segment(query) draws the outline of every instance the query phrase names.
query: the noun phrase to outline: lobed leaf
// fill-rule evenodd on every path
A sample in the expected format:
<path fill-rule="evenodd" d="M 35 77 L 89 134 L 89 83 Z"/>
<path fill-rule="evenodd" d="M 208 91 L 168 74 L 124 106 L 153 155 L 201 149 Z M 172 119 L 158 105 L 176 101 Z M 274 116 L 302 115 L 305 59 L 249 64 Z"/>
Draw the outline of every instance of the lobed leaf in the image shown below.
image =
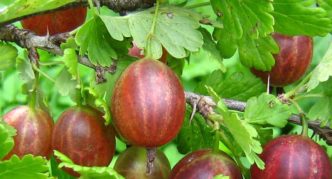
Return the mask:
<path fill-rule="evenodd" d="M 13 138 L 16 134 L 16 129 L 11 126 L 7 124 L 1 119 L 0 120 L 0 160 L 6 156 L 11 150 L 14 146 L 14 140 Z"/>
<path fill-rule="evenodd" d="M 211 0 L 211 3 L 216 13 L 220 18 L 224 25 L 224 29 L 216 29 L 214 32 L 214 36 L 218 43 L 219 48 L 223 57 L 228 58 L 234 55 L 237 49 L 239 49 L 240 59 L 242 63 L 248 67 L 254 67 L 261 70 L 269 70 L 274 64 L 274 60 L 272 54 L 277 52 L 278 48 L 272 37 L 268 36 L 273 32 L 274 19 L 271 13 L 273 10 L 272 1 L 248 0 L 244 1 L 234 0 L 227 0 L 223 1 L 215 0 Z"/>
<path fill-rule="evenodd" d="M 320 62 L 315 68 L 312 72 L 311 78 L 307 84 L 307 90 L 308 92 L 311 91 L 316 88 L 319 84 L 319 83 L 327 81 L 332 75 L 332 43 L 331 43 L 328 49 L 323 58 Z"/>
<path fill-rule="evenodd" d="M 26 155 L 21 160 L 18 156 L 14 155 L 8 160 L 4 161 L 0 161 L 0 178 L 7 179 L 13 178 L 18 179 L 47 179 L 48 175 L 47 170 L 48 172 L 47 160 L 41 157 L 35 157 L 31 155 Z"/>
<path fill-rule="evenodd" d="M 103 21 L 102 20 L 102 16 L 95 16 L 84 24 L 78 31 L 75 38 L 76 42 L 80 47 L 80 55 L 84 56 L 87 52 L 89 59 L 94 65 L 107 66 L 111 66 L 114 60 L 119 58 L 123 54 L 127 54 L 130 46 L 129 41 L 123 41 L 121 42 L 113 39 L 110 35 Z"/>
<path fill-rule="evenodd" d="M 263 94 L 257 97 L 253 97 L 248 100 L 246 108 L 244 113 L 244 117 L 247 122 L 251 124 L 267 125 L 268 124 L 277 127 L 281 128 L 285 126 L 286 125 L 291 114 L 291 110 L 287 104 L 283 104 L 274 96 L 269 94 L 263 93 Z"/>
<path fill-rule="evenodd" d="M 276 31 L 284 34 L 293 35 L 297 35 L 302 34 L 300 35 L 316 36 L 314 35 L 324 36 L 328 33 L 332 31 L 332 20 L 327 12 L 322 8 L 316 6 L 316 0 L 273 0 L 274 11 L 272 13 L 275 20 L 275 27 L 274 25 Z"/>
<path fill-rule="evenodd" d="M 132 37 L 134 42 L 140 49 L 145 49 L 148 45 L 153 53 L 151 58 L 158 59 L 162 56 L 162 46 L 166 48 L 169 54 L 176 58 L 183 58 L 187 56 L 187 51 L 196 52 L 203 46 L 203 39 L 202 35 L 198 29 L 200 26 L 199 19 L 202 17 L 196 13 L 182 8 L 174 7 L 161 7 L 155 23 L 154 31 L 150 31 L 153 30 L 154 8 L 147 10 L 121 17 L 104 16 L 100 16 L 102 20 L 105 24 L 112 38 L 120 41 L 125 38 Z"/>
<path fill-rule="evenodd" d="M 101 179 L 124 179 L 124 177 L 123 177 L 119 174 L 111 167 L 90 167 L 82 166 L 74 164 L 72 160 L 71 160 L 66 156 L 58 151 L 56 151 L 55 149 L 54 154 L 58 159 L 62 161 L 59 165 L 60 168 L 65 167 L 73 169 L 76 172 L 80 173 L 82 179 L 92 179 L 96 178 Z"/>
<path fill-rule="evenodd" d="M 197 92 L 203 94 L 207 94 L 206 90 L 205 85 L 211 86 L 215 91 L 216 93 L 225 98 L 230 98 L 238 100 L 242 100 L 245 101 L 251 97 L 258 95 L 265 91 L 265 86 L 260 79 L 257 78 L 253 75 L 243 69 L 244 70 L 238 71 L 228 71 L 224 73 L 220 70 L 216 70 L 209 75 L 204 78 L 198 85 L 195 90 Z"/>

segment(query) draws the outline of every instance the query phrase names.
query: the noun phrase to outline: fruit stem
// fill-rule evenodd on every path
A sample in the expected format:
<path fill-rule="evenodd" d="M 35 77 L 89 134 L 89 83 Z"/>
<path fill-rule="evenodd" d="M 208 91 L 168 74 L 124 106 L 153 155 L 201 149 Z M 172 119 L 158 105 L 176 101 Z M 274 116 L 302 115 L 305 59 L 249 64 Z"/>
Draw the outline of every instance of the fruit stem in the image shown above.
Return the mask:
<path fill-rule="evenodd" d="M 306 84 L 310 79 L 312 75 L 312 72 L 310 72 L 294 89 L 290 91 L 285 94 L 285 98 L 288 99 L 296 94 L 299 90 L 300 89 L 304 86 L 305 82 Z"/>
<path fill-rule="evenodd" d="M 215 139 L 213 149 L 213 153 L 215 153 L 219 152 L 219 144 L 220 136 L 218 131 L 216 131 L 215 134 Z"/>
<path fill-rule="evenodd" d="M 294 100 L 299 101 L 297 100 L 308 98 L 321 98 L 325 97 L 323 93 L 318 93 L 314 94 L 307 94 L 295 97 Z"/>
<path fill-rule="evenodd" d="M 36 107 L 37 103 L 37 92 L 39 84 L 39 71 L 35 69 L 37 69 L 39 68 L 35 65 L 37 64 L 31 63 L 33 70 L 33 71 L 35 75 L 35 80 L 32 88 L 30 92 L 29 90 L 29 106 L 32 111 L 34 111 Z"/>
<path fill-rule="evenodd" d="M 49 66 L 62 65 L 65 63 L 61 61 L 53 61 L 51 62 L 39 62 L 39 65 L 42 66 Z"/>
<path fill-rule="evenodd" d="M 301 116 L 302 124 L 302 136 L 308 137 L 308 122 L 304 116 L 302 115 L 304 114 L 299 115 Z"/>
<path fill-rule="evenodd" d="M 156 157 L 157 149 L 156 147 L 152 148 L 147 148 L 147 169 L 146 173 L 150 175 L 152 171 L 153 166 L 154 168 L 153 163 Z"/>
<path fill-rule="evenodd" d="M 51 77 L 45 73 L 37 67 L 34 65 L 33 66 L 33 70 L 39 73 L 34 73 L 36 74 L 40 74 L 46 78 L 47 79 L 54 83 L 55 83 L 55 80 Z"/>
<path fill-rule="evenodd" d="M 157 0 L 156 5 L 154 16 L 152 24 L 150 31 L 147 36 L 146 39 L 147 37 L 146 52 L 147 52 L 146 55 L 147 58 L 151 58 L 152 57 L 151 44 L 151 40 L 153 37 L 155 31 L 156 25 L 157 20 L 159 12 L 159 4 L 160 4 L 158 0 Z"/>

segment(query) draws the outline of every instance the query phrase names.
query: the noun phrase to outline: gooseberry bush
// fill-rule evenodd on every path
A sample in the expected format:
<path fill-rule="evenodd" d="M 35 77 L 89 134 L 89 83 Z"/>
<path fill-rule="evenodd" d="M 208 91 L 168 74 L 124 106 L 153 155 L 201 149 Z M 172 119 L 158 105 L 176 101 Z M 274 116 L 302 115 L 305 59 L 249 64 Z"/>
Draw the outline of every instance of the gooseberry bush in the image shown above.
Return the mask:
<path fill-rule="evenodd" d="M 0 178 L 29 179 L 42 178 L 147 178 L 151 179 L 186 178 L 218 179 L 251 178 L 256 179 L 291 178 L 332 179 L 332 79 L 332 36 L 332 1 L 328 0 L 243 0 L 63 0 L 1 0 L 0 5 L 0 145 Z"/>

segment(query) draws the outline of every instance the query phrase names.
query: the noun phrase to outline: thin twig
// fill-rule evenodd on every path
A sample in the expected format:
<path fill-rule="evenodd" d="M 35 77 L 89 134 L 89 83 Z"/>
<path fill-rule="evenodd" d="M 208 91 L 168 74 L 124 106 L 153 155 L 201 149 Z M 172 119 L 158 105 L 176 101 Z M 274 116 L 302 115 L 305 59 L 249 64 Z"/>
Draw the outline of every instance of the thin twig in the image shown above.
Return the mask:
<path fill-rule="evenodd" d="M 190 92 L 185 92 L 186 100 L 188 104 L 193 105 L 191 106 L 196 105 L 197 101 L 197 99 L 200 99 L 200 101 L 197 105 L 197 110 L 202 116 L 206 117 L 209 115 L 214 113 L 212 109 L 216 107 L 216 105 L 212 98 L 208 96 L 205 96 Z M 332 145 L 332 129 L 326 126 L 321 126 L 321 125 L 319 121 L 309 121 L 308 124 L 309 128 L 310 128 L 316 132 L 321 138 L 325 139 L 326 143 L 330 145 Z M 240 111 L 244 111 L 247 103 L 239 101 L 230 99 L 224 99 L 224 101 L 228 108 L 233 110 Z M 292 115 L 288 120 L 288 122 L 299 125 L 302 125 L 300 116 L 298 115 Z"/>

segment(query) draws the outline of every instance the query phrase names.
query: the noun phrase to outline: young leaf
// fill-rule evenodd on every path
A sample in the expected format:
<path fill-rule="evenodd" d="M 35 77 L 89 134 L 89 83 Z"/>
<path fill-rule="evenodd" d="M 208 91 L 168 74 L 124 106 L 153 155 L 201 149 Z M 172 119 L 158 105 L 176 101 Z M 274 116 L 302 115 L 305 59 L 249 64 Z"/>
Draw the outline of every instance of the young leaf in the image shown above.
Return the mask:
<path fill-rule="evenodd" d="M 77 82 L 75 81 L 77 80 L 73 80 L 72 76 L 68 71 L 66 68 L 63 68 L 59 74 L 56 80 L 55 85 L 55 86 L 60 94 L 63 96 L 66 96 L 75 92 Z"/>
<path fill-rule="evenodd" d="M 234 138 L 236 142 L 241 148 L 244 152 L 250 164 L 256 163 L 257 166 L 262 169 L 264 168 L 264 162 L 259 158 L 257 154 L 259 154 L 262 152 L 262 148 L 260 142 L 256 139 L 258 136 L 258 134 L 255 128 L 244 120 L 241 120 L 237 113 L 229 113 L 229 115 L 223 115 L 224 123 L 227 128 L 230 132 Z"/>
<path fill-rule="evenodd" d="M 104 22 L 112 38 L 118 40 L 122 40 L 126 37 L 132 37 L 134 41 L 139 48 L 143 49 L 147 48 L 147 44 L 151 44 L 153 59 L 159 59 L 162 55 L 162 46 L 166 48 L 169 54 L 176 58 L 183 58 L 187 56 L 187 51 L 196 52 L 203 46 L 203 38 L 201 33 L 197 30 L 200 26 L 199 19 L 200 21 L 201 16 L 191 11 L 182 8 L 174 7 L 161 7 L 155 23 L 155 27 L 153 27 L 154 13 L 155 9 L 154 8 L 143 11 L 137 13 L 133 13 L 123 17 L 101 16 L 102 21 Z M 149 40 L 147 36 L 153 36 Z M 150 30 L 154 28 L 153 32 Z"/>
<path fill-rule="evenodd" d="M 212 148 L 214 144 L 215 139 L 215 135 L 212 128 L 210 127 L 206 124 L 206 120 L 200 115 L 199 114 L 195 114 L 191 122 L 190 119 L 192 111 L 192 109 L 191 108 L 187 106 L 186 111 L 186 116 L 184 122 L 180 131 L 176 139 L 177 147 L 180 153 L 185 154 L 199 149 L 206 148 Z"/>
<path fill-rule="evenodd" d="M 214 119 L 221 122 L 221 128 L 226 128 L 234 139 L 235 145 L 237 144 L 242 150 L 245 153 L 246 157 L 250 164 L 256 163 L 259 168 L 264 169 L 264 162 L 256 155 L 262 153 L 262 148 L 261 143 L 256 139 L 259 138 L 258 133 L 254 126 L 248 123 L 247 121 L 240 119 L 238 113 L 234 113 L 228 110 L 226 106 L 219 96 L 217 95 L 211 87 L 206 87 L 211 96 L 213 96 L 214 101 L 218 101 L 215 110 L 216 114 L 212 115 Z M 232 151 L 235 152 L 237 151 Z"/>
<path fill-rule="evenodd" d="M 267 125 L 267 124 L 275 126 L 280 128 L 284 127 L 287 123 L 287 119 L 291 116 L 291 111 L 288 105 L 284 104 L 283 104 L 274 96 L 269 94 L 263 93 L 263 94 L 257 97 L 253 97 L 248 100 L 246 108 L 244 113 L 244 117 L 247 122 L 251 124 Z"/>
<path fill-rule="evenodd" d="M 63 61 L 65 65 L 68 69 L 68 72 L 72 75 L 72 79 L 75 79 L 75 81 L 78 74 L 78 58 L 75 49 L 69 48 L 67 49 L 65 49 L 64 52 Z"/>
<path fill-rule="evenodd" d="M 10 152 L 14 145 L 14 141 L 13 136 L 17 135 L 16 134 L 16 129 L 2 121 L 2 119 L 0 119 L 0 160 L 4 157 Z"/>
<path fill-rule="evenodd" d="M 9 68 L 13 67 L 15 65 L 15 61 L 18 54 L 17 49 L 13 46 L 9 44 L 0 43 L 0 54 L 3 54 L 0 57 L 0 71 L 3 71 L 8 69 Z"/>
<path fill-rule="evenodd" d="M 31 155 L 27 155 L 25 156 L 21 159 L 15 155 L 8 160 L 4 161 L 0 161 L 0 178 L 4 178 L 4 179 L 8 178 L 27 179 L 47 179 L 48 175 L 47 170 L 48 172 L 47 160 L 41 157 L 35 157 Z"/>
<path fill-rule="evenodd" d="M 275 20 L 275 27 L 274 25 L 276 31 L 284 34 L 293 35 L 297 35 L 299 34 L 312 36 L 316 35 L 323 36 L 332 31 L 332 21 L 329 17 L 327 12 L 323 9 L 319 7 L 316 7 L 316 1 L 312 0 L 305 0 L 307 1 L 299 0 L 273 0 L 274 11 L 272 13 Z"/>
<path fill-rule="evenodd" d="M 22 80 L 26 83 L 31 83 L 35 80 L 35 76 L 31 63 L 26 59 L 21 58 L 17 58 L 17 68 L 20 74 Z"/>
<path fill-rule="evenodd" d="M 327 51 L 323 58 L 313 71 L 312 70 L 312 75 L 308 83 L 307 84 L 307 91 L 311 91 L 312 90 L 318 86 L 320 82 L 324 82 L 328 80 L 331 75 L 332 77 L 332 43 L 331 43 L 328 50 Z"/>
<path fill-rule="evenodd" d="M 71 160 L 66 156 L 58 151 L 57 152 L 55 149 L 54 154 L 58 159 L 62 161 L 59 165 L 60 168 L 65 167 L 73 169 L 76 172 L 80 173 L 82 179 L 92 179 L 96 178 L 101 179 L 125 179 L 121 175 L 116 172 L 113 168 L 109 167 L 87 167 L 74 164 L 72 160 Z"/>
<path fill-rule="evenodd" d="M 110 108 L 103 96 L 99 96 L 99 95 L 96 90 L 96 89 L 90 86 L 89 87 L 85 87 L 87 88 L 83 91 L 88 93 L 87 103 L 92 106 L 95 107 L 103 109 L 103 114 L 104 112 L 103 118 L 105 119 L 105 123 L 106 125 L 110 124 L 111 120 L 111 115 Z"/>

